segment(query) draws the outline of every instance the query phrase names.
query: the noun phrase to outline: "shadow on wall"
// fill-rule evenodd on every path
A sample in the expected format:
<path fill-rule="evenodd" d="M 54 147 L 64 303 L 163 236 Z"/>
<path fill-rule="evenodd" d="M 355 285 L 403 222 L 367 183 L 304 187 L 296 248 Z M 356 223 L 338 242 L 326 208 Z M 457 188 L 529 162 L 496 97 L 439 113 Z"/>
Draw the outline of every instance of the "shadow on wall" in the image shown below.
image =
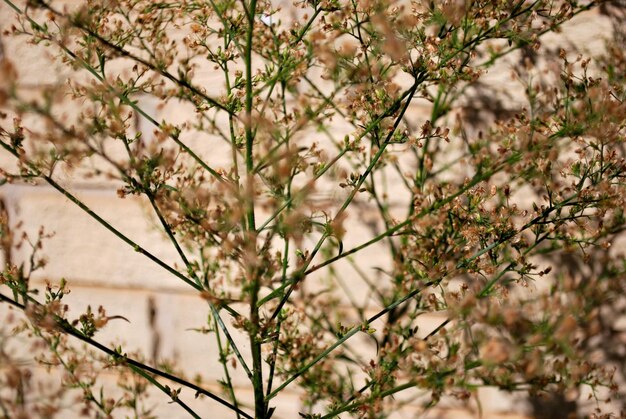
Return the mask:
<path fill-rule="evenodd" d="M 554 419 L 577 418 L 577 405 L 575 401 L 568 401 L 563 394 L 553 393 L 555 394 L 546 394 L 529 397 L 529 401 L 532 407 L 532 416 L 537 419 Z"/>

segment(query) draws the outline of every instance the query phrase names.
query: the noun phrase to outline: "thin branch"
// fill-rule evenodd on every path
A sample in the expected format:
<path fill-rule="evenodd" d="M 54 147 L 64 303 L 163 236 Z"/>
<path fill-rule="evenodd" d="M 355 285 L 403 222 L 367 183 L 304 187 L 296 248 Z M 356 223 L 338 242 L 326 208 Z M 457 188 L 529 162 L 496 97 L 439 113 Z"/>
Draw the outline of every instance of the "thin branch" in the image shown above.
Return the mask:
<path fill-rule="evenodd" d="M 107 354 L 120 362 L 154 375 L 159 376 L 193 390 L 198 394 L 204 395 L 232 410 L 237 412 L 242 416 L 248 419 L 254 419 L 250 415 L 213 393 L 181 378 L 155 368 L 113 350 L 85 335 L 71 325 L 64 319 L 55 316 L 55 322 L 60 332 L 70 335 Z M 5 302 L 23 311 L 26 310 L 27 306 L 16 301 L 0 292 L 0 300 Z M 38 306 L 42 306 L 42 304 L 33 299 L 31 296 L 27 296 L 29 302 Z M 171 397 L 170 393 L 166 392 L 167 395 Z M 163 387 L 158 387 L 163 391 Z"/>

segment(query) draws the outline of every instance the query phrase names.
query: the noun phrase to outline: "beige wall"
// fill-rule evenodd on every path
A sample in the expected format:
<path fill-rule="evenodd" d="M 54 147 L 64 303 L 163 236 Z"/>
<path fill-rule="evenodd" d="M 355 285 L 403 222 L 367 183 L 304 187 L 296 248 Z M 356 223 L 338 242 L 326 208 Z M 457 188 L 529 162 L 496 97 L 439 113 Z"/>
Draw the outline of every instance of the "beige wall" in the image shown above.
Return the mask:
<path fill-rule="evenodd" d="M 192 375 L 199 372 L 212 390 L 218 390 L 217 380 L 222 378 L 222 370 L 216 359 L 218 355 L 215 347 L 208 338 L 189 330 L 204 325 L 207 312 L 206 304 L 167 273 L 120 241 L 82 211 L 49 186 L 18 183 L 0 187 L 0 197 L 8 209 L 11 223 L 19 233 L 24 232 L 34 237 L 41 225 L 54 237 L 45 241 L 43 252 L 48 259 L 48 266 L 33 277 L 41 287 L 47 279 L 54 283 L 63 277 L 69 281 L 71 292 L 67 297 L 70 318 L 79 314 L 89 303 L 93 307 L 104 305 L 109 315 L 124 315 L 130 322 L 113 321 L 96 337 L 103 343 L 121 343 L 128 352 L 137 351 L 146 355 L 176 359 L 181 367 Z M 178 262 L 175 252 L 158 230 L 154 220 L 139 199 L 118 199 L 116 191 L 119 185 L 100 179 L 87 180 L 71 178 L 66 183 L 75 193 L 113 225 L 153 253 L 171 263 Z M 4 53 L 16 63 L 23 81 L 35 90 L 43 84 L 65 77 L 66 71 L 61 66 L 49 64 L 47 49 L 26 44 L 23 40 L 3 37 Z M 609 25 L 599 16 L 591 12 L 578 18 L 558 36 L 594 52 L 602 45 L 601 38 Z M 528 410 L 523 402 L 503 392 L 492 389 L 480 390 L 483 418 L 521 418 Z M 276 418 L 295 418 L 300 399 L 294 391 L 288 391 L 273 401 L 278 404 Z M 209 400 L 193 401 L 193 395 L 187 394 L 192 406 L 197 406 L 203 417 L 220 418 L 233 416 Z M 357 220 L 367 220 L 367 214 L 352 214 L 350 222 L 354 223 L 350 238 L 354 245 L 371 238 L 372 232 Z M 160 417 L 185 417 L 184 412 L 158 394 L 152 400 Z M 478 411 L 457 410 L 452 403 L 443 402 L 442 409 L 428 416 L 452 418 L 477 417 Z M 488 82 L 516 88 L 505 65 L 487 75 Z M 252 401 L 252 395 L 242 371 L 238 368 L 234 378 L 235 386 Z M 372 267 L 389 262 L 373 247 L 364 254 Z M 14 15 L 5 3 L 0 1 L 0 27 L 7 28 Z M 9 170 L 15 167 L 12 157 L 0 150 L 0 167 Z M 11 262 L 19 264 L 27 257 L 27 248 L 12 250 Z M 345 266 L 347 285 L 357 290 L 364 289 Z M 425 107 L 415 107 L 413 117 L 422 120 Z M 202 152 L 217 156 L 215 161 L 219 166 L 219 155 L 212 146 Z M 155 321 L 150 323 L 151 300 L 157 309 Z M 8 313 L 5 305 L 0 305 L 0 319 Z M 158 117 L 177 118 L 174 113 L 160 113 Z M 104 373 L 104 382 L 115 380 L 114 376 Z M 412 417 L 409 411 L 397 417 Z M 243 340 L 242 347 L 245 351 L 248 345 Z"/>

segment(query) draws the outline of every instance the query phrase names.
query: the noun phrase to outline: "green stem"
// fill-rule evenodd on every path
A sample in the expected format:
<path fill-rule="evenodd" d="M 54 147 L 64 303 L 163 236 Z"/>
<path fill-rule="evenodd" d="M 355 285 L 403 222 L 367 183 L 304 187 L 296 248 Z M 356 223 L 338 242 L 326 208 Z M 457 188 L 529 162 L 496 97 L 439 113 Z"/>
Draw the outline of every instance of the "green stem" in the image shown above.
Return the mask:
<path fill-rule="evenodd" d="M 386 138 L 366 169 L 359 177 L 359 179 L 335 216 L 336 220 L 346 210 L 358 192 L 365 181 L 369 176 L 380 159 L 383 155 L 388 144 L 400 123 L 412 100 L 414 94 L 423 79 L 422 77 L 416 78 L 412 87 L 403 94 L 401 100 L 406 98 L 405 102 L 396 118 L 393 126 Z M 303 266 L 298 272 L 302 273 L 307 269 L 329 235 L 326 231 L 317 242 Z M 298 282 L 292 283 L 287 291 L 283 296 L 273 313 L 271 318 L 274 319 L 288 300 Z M 384 113 L 393 112 L 391 109 Z M 402 102 L 396 102 L 398 105 Z"/>
<path fill-rule="evenodd" d="M 578 196 L 578 194 L 574 194 L 561 202 L 548 208 L 542 212 L 542 214 L 534 218 L 514 233 L 498 240 L 486 247 L 476 252 L 471 256 L 458 263 L 452 271 L 444 273 L 439 277 L 423 284 L 419 288 L 415 288 L 404 296 L 390 304 L 369 319 L 361 325 L 355 326 L 351 329 L 345 335 L 330 346 L 321 354 L 298 371 L 288 379 L 279 387 L 267 396 L 268 400 L 276 396 L 277 393 L 297 378 L 303 374 L 337 348 L 342 345 L 359 331 L 365 330 L 371 323 L 412 298 L 428 287 L 439 283 L 443 278 L 463 269 L 466 264 L 478 258 L 490 250 L 510 240 L 524 231 L 532 227 L 553 212 L 560 208 L 570 205 L 572 200 Z"/>
<path fill-rule="evenodd" d="M 248 25 L 247 29 L 244 62 L 245 62 L 246 86 L 245 110 L 246 116 L 245 124 L 246 146 L 245 152 L 246 170 L 246 213 L 247 227 L 244 234 L 249 235 L 244 239 L 249 241 L 249 245 L 256 253 L 255 199 L 253 145 L 254 141 L 254 123 L 252 115 L 254 94 L 253 89 L 252 58 L 254 29 L 257 1 L 251 0 L 248 9 Z M 252 381 L 255 403 L 255 418 L 262 419 L 267 416 L 266 404 L 264 395 L 261 346 L 259 309 L 257 305 L 261 283 L 257 269 L 253 267 L 247 267 L 247 274 L 250 285 L 250 309 L 249 332 L 252 360 Z"/>
<path fill-rule="evenodd" d="M 219 332 L 217 321 L 214 317 L 215 336 L 216 334 L 216 342 L 218 346 L 220 363 L 222 364 L 224 372 L 226 383 L 227 389 L 232 401 L 234 406 L 238 408 L 238 401 L 234 391 L 234 388 L 230 374 L 228 366 L 227 352 L 227 348 L 228 347 L 224 348 Z M 238 419 L 240 418 L 240 414 L 237 410 L 236 414 Z"/>
<path fill-rule="evenodd" d="M 348 340 L 359 332 L 367 330 L 370 324 L 404 302 L 414 297 L 428 287 L 436 283 L 436 280 L 434 280 L 423 284 L 420 288 L 414 289 L 403 297 L 392 303 L 363 323 L 353 327 L 349 330 L 341 338 L 336 341 L 311 361 L 286 380 L 278 387 L 273 392 L 268 395 L 266 399 L 269 400 L 276 396 L 280 391 L 286 387 L 297 378 L 299 377 L 320 361 L 326 358 L 329 354 L 342 345 Z"/>
<path fill-rule="evenodd" d="M 213 106 L 230 114 L 234 113 L 222 104 L 204 93 L 201 89 L 194 86 L 185 80 L 177 78 L 170 73 L 162 66 L 154 64 L 128 51 L 104 38 L 98 33 L 87 27 L 78 20 L 65 15 L 44 2 L 36 2 L 55 15 L 67 19 L 72 26 L 81 30 L 116 52 L 122 57 L 129 58 L 160 74 L 177 85 L 186 89 L 205 100 Z M 10 6 L 19 13 L 23 15 L 25 14 L 9 0 L 3 0 Z M 31 18 L 25 15 L 26 18 L 32 23 L 34 23 Z M 65 49 L 64 45 L 58 44 L 61 48 Z"/>
<path fill-rule="evenodd" d="M 147 373 L 161 377 L 186 387 L 194 391 L 198 394 L 204 395 L 240 414 L 242 416 L 248 419 L 253 419 L 252 416 L 239 409 L 220 397 L 196 385 L 181 378 L 147 365 L 107 347 L 82 333 L 65 320 L 57 316 L 55 321 L 59 331 L 74 337 L 118 360 L 129 367 L 135 367 Z M 0 293 L 0 301 L 5 302 L 23 311 L 27 309 L 27 305 L 18 302 Z M 29 295 L 23 296 L 27 299 L 29 304 L 34 304 L 41 307 L 43 305 Z"/>
<path fill-rule="evenodd" d="M 129 364 L 129 367 L 132 371 L 141 376 L 171 398 L 173 403 L 174 402 L 178 404 L 193 417 L 196 419 L 201 419 L 201 417 L 197 414 L 185 403 L 175 394 L 174 390 L 162 384 L 152 376 L 140 368 Z"/>
<path fill-rule="evenodd" d="M 189 285 L 199 291 L 203 290 L 202 286 L 191 280 L 133 241 L 118 230 L 92 210 L 80 200 L 60 185 L 49 176 L 43 174 L 31 163 L 27 161 L 22 157 L 22 161 L 34 172 L 35 176 L 43 179 L 50 185 L 93 218 L 99 223 L 132 248 L 137 252 L 145 256 L 152 261 Z M 212 314 L 218 321 L 222 330 L 227 337 L 233 348 L 233 349 L 247 374 L 250 378 L 252 374 L 244 359 L 238 349 L 231 335 L 223 321 L 217 309 L 213 303 L 208 302 Z M 2 141 L 0 141 L 0 146 L 7 150 L 16 157 L 20 158 L 19 153 L 10 146 Z"/>
<path fill-rule="evenodd" d="M 162 129 L 161 124 L 143 110 L 134 102 L 128 98 L 127 94 L 119 92 L 107 83 L 105 79 L 90 65 L 79 57 L 72 51 L 59 41 L 49 38 L 50 42 L 55 42 L 65 53 L 84 68 L 106 87 L 108 91 L 116 96 L 125 104 L 130 107 L 156 127 Z M 214 177 L 222 183 L 226 181 L 217 171 L 206 164 L 196 153 L 180 140 L 178 131 L 175 132 L 165 131 L 165 133 L 182 149 Z M 87 32 L 92 36 L 98 38 L 101 42 L 105 42 L 109 46 L 119 51 L 121 55 L 126 56 L 160 73 L 169 79 L 180 84 L 182 82 L 167 73 L 158 69 L 141 59 L 110 43 L 101 37 L 97 33 Z M 35 27 L 45 33 L 45 29 L 22 11 L 9 0 L 3 0 L 10 6 L 30 22 Z M 53 13 L 61 15 L 58 11 L 54 10 L 44 3 L 43 5 Z M 203 98 L 211 103 L 216 102 L 204 94 Z M 191 86 L 187 86 L 195 92 L 198 90 Z M 87 29 L 77 26 L 80 29 L 86 30 Z"/>
<path fill-rule="evenodd" d="M 496 173 L 508 166 L 512 162 L 517 161 L 521 155 L 517 152 L 505 162 L 490 171 L 476 176 L 469 182 L 463 186 L 460 190 L 444 199 L 436 202 L 424 209 L 418 214 L 398 224 L 364 243 L 309 268 L 304 271 L 301 270 L 292 274 L 291 279 L 278 287 L 260 301 L 258 305 L 262 305 L 282 294 L 287 286 L 292 286 L 296 284 L 298 280 L 314 272 L 339 260 L 356 253 L 400 231 L 413 223 L 418 219 L 423 217 L 446 205 L 479 183 L 488 179 Z"/>

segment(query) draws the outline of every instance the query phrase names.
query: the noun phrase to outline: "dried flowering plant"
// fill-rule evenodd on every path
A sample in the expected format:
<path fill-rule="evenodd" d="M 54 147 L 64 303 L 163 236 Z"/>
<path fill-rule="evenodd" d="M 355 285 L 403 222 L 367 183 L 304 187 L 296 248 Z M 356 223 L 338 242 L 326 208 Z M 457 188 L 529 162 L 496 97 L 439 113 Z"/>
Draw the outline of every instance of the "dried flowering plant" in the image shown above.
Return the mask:
<path fill-rule="evenodd" d="M 293 410 L 277 410 L 278 397 L 297 388 L 303 417 L 384 417 L 404 409 L 416 415 L 449 402 L 475 408 L 480 388 L 490 386 L 535 397 L 554 394 L 571 401 L 590 393 L 601 416 L 603 409 L 625 410 L 622 368 L 626 355 L 606 344 L 625 339 L 617 321 L 625 314 L 624 216 L 626 108 L 624 38 L 617 23 L 600 55 L 585 58 L 570 45 L 542 45 L 545 36 L 561 31 L 575 16 L 602 15 L 617 22 L 624 17 L 621 4 L 596 1 L 459 1 L 311 0 L 290 2 L 214 0 L 203 1 L 93 0 L 83 2 L 2 0 L 15 20 L 1 36 L 29 39 L 33 48 L 43 45 L 64 73 L 38 89 L 20 82 L 20 62 L 6 52 L 0 59 L 0 147 L 12 163 L 1 169 L 2 183 L 47 183 L 127 245 L 164 270 L 204 301 L 208 322 L 197 329 L 200 339 L 214 339 L 219 354 L 208 354 L 205 362 L 221 364 L 223 375 L 218 391 L 190 377 L 203 371 L 185 371 L 98 341 L 99 330 L 126 313 L 109 316 L 103 307 L 72 318 L 64 301 L 69 285 L 51 282 L 43 291 L 32 285 L 31 274 L 46 267 L 41 248 L 47 233 L 31 238 L 3 217 L 3 246 L 7 255 L 16 246 L 32 247 L 32 257 L 20 264 L 9 257 L 1 277 L 1 300 L 24 313 L 26 321 L 1 335 L 29 335 L 43 351 L 39 362 L 65 374 L 59 389 L 29 406 L 23 392 L 37 392 L 8 352 L 0 348 L 9 368 L 0 406 L 6 416 L 63 412 L 62 394 L 78 388 L 84 415 L 153 417 L 146 391 L 154 387 L 194 418 L 204 406 L 223 406 L 238 418 L 293 417 Z M 176 253 L 176 261 L 163 258 L 143 247 L 73 192 L 75 181 L 93 179 L 118 185 L 119 199 L 139 199 Z M 488 70 L 512 73 L 519 95 L 484 81 Z M 103 370 L 120 373 L 119 399 L 106 395 L 97 382 Z M 254 397 L 246 399 L 231 377 L 243 370 Z"/>

